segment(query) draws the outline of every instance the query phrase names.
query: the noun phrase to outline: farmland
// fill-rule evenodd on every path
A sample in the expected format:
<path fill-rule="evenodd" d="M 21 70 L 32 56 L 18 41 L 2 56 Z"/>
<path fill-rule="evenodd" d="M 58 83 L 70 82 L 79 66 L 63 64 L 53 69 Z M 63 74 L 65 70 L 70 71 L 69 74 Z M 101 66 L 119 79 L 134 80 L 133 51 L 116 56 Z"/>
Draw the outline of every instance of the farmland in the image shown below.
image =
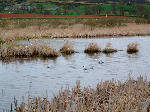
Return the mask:
<path fill-rule="evenodd" d="M 90 3 L 86 3 L 68 2 L 31 2 L 27 3 L 13 4 L 7 5 L 0 5 L 0 12 L 3 13 L 9 13 L 28 14 L 41 14 L 60 15 L 103 15 L 120 16 L 135 16 L 142 17 L 148 15 L 150 11 L 150 4 L 146 4 L 128 3 Z"/>

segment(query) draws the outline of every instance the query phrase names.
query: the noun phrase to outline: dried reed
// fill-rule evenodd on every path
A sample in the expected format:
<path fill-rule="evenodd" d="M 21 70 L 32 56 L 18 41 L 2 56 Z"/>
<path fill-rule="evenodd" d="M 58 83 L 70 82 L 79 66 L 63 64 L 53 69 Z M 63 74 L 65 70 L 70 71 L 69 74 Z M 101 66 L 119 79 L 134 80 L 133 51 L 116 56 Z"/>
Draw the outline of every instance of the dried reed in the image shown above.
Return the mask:
<path fill-rule="evenodd" d="M 18 57 L 31 57 L 35 56 L 44 57 L 55 57 L 59 56 L 59 53 L 53 49 L 46 45 L 33 44 L 31 45 L 17 45 L 19 46 L 13 45 L 5 45 L 1 46 L 0 51 L 0 57 L 3 58 Z"/>
<path fill-rule="evenodd" d="M 101 52 L 101 48 L 95 43 L 89 43 L 88 47 L 83 51 L 86 53 L 96 53 Z"/>
<path fill-rule="evenodd" d="M 107 43 L 106 46 L 106 47 L 103 51 L 103 53 L 107 54 L 117 52 L 117 49 L 113 49 L 112 46 L 112 44 L 111 43 Z"/>
<path fill-rule="evenodd" d="M 115 80 L 102 82 L 98 84 L 97 85 L 96 89 L 92 89 L 91 87 L 84 87 L 82 90 L 81 88 L 79 80 L 76 85 L 72 90 L 68 89 L 66 89 L 60 92 L 59 95 L 55 96 L 50 100 L 48 100 L 47 96 L 46 98 L 38 97 L 32 98 L 28 98 L 28 102 L 26 105 L 23 98 L 21 105 L 17 105 L 17 101 L 15 98 L 15 103 L 16 111 L 19 112 L 70 112 L 149 112 L 150 108 L 150 90 L 150 83 L 142 77 L 138 77 L 137 81 L 130 78 L 130 79 L 124 82 L 116 81 Z"/>
<path fill-rule="evenodd" d="M 130 54 L 131 53 L 137 53 L 139 51 L 138 48 L 138 43 L 129 43 L 127 48 L 127 52 Z"/>
<path fill-rule="evenodd" d="M 75 53 L 75 51 L 73 47 L 69 41 L 67 41 L 62 47 L 60 50 L 60 52 L 66 55 L 70 55 L 74 53 Z"/>
<path fill-rule="evenodd" d="M 67 28 L 62 28 L 62 25 L 57 25 L 54 27 L 50 27 L 53 26 L 46 23 L 46 24 L 39 23 L 41 24 L 40 26 L 37 24 L 32 24 L 33 20 L 32 20 L 28 22 L 25 21 L 24 23 L 28 25 L 25 27 L 14 27 L 17 25 L 10 25 L 8 28 L 0 27 L 0 37 L 3 41 L 8 42 L 10 42 L 16 40 L 25 39 L 19 37 L 38 38 L 54 38 L 58 37 L 61 38 L 65 37 L 78 38 L 85 38 L 100 37 L 98 38 L 104 37 L 108 37 L 133 36 L 137 36 L 150 35 L 150 25 L 148 25 L 142 24 L 138 25 L 131 23 L 126 25 L 128 26 L 116 27 L 96 27 L 83 24 L 84 23 L 76 23 L 71 25 L 67 25 L 67 26 Z M 51 22 L 57 24 L 57 20 L 56 22 Z M 22 23 L 22 21 L 18 22 L 21 23 Z M 64 22 L 65 26 L 66 26 L 66 25 Z M 92 27 L 92 31 L 91 28 L 91 26 Z M 12 23 L 11 21 L 10 23 Z"/>

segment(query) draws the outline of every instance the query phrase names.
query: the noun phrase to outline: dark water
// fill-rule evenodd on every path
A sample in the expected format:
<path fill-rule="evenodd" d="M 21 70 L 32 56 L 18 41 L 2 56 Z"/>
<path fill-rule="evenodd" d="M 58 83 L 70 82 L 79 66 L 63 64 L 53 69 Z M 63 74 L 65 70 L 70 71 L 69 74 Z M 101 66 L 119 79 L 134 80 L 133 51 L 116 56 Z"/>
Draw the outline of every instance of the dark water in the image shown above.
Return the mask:
<path fill-rule="evenodd" d="M 135 78 L 140 75 L 147 76 L 148 80 L 150 79 L 150 37 L 126 37 L 124 38 L 113 38 L 91 39 L 55 39 L 47 40 L 49 39 L 41 40 L 37 41 L 48 44 L 54 48 L 59 49 L 63 45 L 65 41 L 69 40 L 73 45 L 77 52 L 80 52 L 68 57 L 61 56 L 56 59 L 48 59 L 44 60 L 39 58 L 33 59 L 25 58 L 27 59 L 19 59 L 7 62 L 0 61 L 0 110 L 10 108 L 10 104 L 14 102 L 13 101 L 14 95 L 17 99 L 21 100 L 24 95 L 26 99 L 28 95 L 35 96 L 45 96 L 46 90 L 50 98 L 55 92 L 57 94 L 61 87 L 65 87 L 69 85 L 70 87 L 74 86 L 77 80 L 80 80 L 82 85 L 95 87 L 97 83 L 103 80 L 109 80 L 113 78 L 118 79 L 124 81 L 128 79 L 129 73 L 133 73 L 131 76 Z M 107 42 L 111 42 L 113 47 L 122 50 L 124 50 L 110 55 L 106 55 L 102 53 L 91 56 L 86 54 L 83 52 L 85 48 L 91 42 L 95 42 L 99 44 L 103 49 Z M 127 45 L 131 42 L 139 42 L 139 48 L 140 52 L 136 54 L 130 55 L 126 53 Z M 105 63 L 99 64 L 97 60 L 101 60 Z M 84 66 L 89 70 L 84 70 L 83 67 Z M 25 43 L 24 41 L 21 43 Z"/>

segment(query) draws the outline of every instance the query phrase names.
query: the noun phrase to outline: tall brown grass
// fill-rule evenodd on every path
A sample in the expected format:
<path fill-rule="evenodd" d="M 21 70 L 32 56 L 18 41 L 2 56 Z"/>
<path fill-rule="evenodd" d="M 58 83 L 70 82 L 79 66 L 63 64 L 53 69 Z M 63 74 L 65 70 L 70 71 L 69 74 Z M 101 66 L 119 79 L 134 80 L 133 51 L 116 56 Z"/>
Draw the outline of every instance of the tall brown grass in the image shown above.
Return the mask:
<path fill-rule="evenodd" d="M 34 44 L 32 45 L 16 45 L 18 46 L 14 45 L 5 45 L 1 46 L 0 51 L 0 56 L 3 60 L 5 58 L 16 57 L 32 57 L 36 56 L 43 57 L 55 57 L 59 56 L 59 53 L 55 50 L 46 45 Z"/>
<path fill-rule="evenodd" d="M 127 52 L 130 53 L 137 53 L 139 51 L 138 47 L 138 43 L 129 43 L 127 48 Z"/>
<path fill-rule="evenodd" d="M 75 53 L 75 51 L 72 45 L 68 40 L 62 47 L 60 50 L 60 52 L 66 55 L 70 55 L 74 53 Z"/>
<path fill-rule="evenodd" d="M 103 54 L 104 52 L 105 54 L 117 52 L 117 49 L 112 48 L 112 44 L 111 43 L 107 43 L 106 46 L 107 47 L 103 50 Z"/>
<path fill-rule="evenodd" d="M 122 20 L 121 18 L 121 21 L 116 19 L 107 18 L 95 19 L 74 19 L 76 18 L 68 19 L 54 19 L 42 18 L 44 19 L 37 18 L 39 19 L 0 19 L 0 38 L 5 41 L 8 42 L 21 39 L 20 37 L 38 38 L 43 37 L 69 37 L 89 38 L 94 37 L 116 36 L 127 36 L 146 35 L 150 35 L 150 25 L 145 24 L 143 25 L 137 25 L 133 23 L 128 24 L 128 20 Z M 122 25 L 124 24 L 125 22 L 127 26 Z M 118 29 L 118 26 L 122 26 L 120 27 Z M 92 31 L 91 29 L 92 27 Z"/>
<path fill-rule="evenodd" d="M 49 101 L 47 97 L 43 98 L 42 97 L 28 98 L 28 103 L 26 104 L 23 99 L 22 103 L 19 105 L 17 104 L 17 100 L 14 101 L 16 109 L 17 112 L 68 112 L 149 112 L 150 110 L 150 83 L 142 77 L 138 77 L 138 79 L 134 80 L 130 78 L 127 81 L 123 82 L 118 81 L 114 80 L 102 82 L 98 83 L 96 88 L 86 87 L 81 87 L 79 80 L 76 85 L 73 89 L 66 89 L 62 91 L 57 95 L 56 95 L 50 100 Z"/>
<path fill-rule="evenodd" d="M 88 47 L 83 51 L 86 53 L 96 53 L 101 52 L 101 48 L 95 43 L 89 43 Z"/>
<path fill-rule="evenodd" d="M 59 25 L 55 27 L 51 27 L 51 25 L 47 24 L 42 24 L 40 27 L 38 24 L 28 25 L 25 27 L 15 27 L 15 25 L 11 24 L 10 25 L 8 28 L 2 27 L 0 27 L 0 38 L 4 41 L 9 43 L 15 40 L 16 40 L 25 39 L 19 37 L 37 38 L 58 38 L 66 37 L 73 38 L 83 38 L 102 37 L 110 36 L 108 37 L 116 36 L 114 37 L 121 36 L 129 36 L 150 35 L 150 25 L 145 24 L 145 25 L 142 24 L 138 25 L 131 23 L 133 24 L 127 24 L 127 26 L 117 27 L 96 27 L 92 26 L 92 31 L 91 28 L 89 25 L 85 25 L 79 22 L 71 25 L 64 25 L 68 27 L 64 28 L 61 28 L 65 26 L 63 25 Z M 31 22 L 34 20 L 30 21 Z"/>

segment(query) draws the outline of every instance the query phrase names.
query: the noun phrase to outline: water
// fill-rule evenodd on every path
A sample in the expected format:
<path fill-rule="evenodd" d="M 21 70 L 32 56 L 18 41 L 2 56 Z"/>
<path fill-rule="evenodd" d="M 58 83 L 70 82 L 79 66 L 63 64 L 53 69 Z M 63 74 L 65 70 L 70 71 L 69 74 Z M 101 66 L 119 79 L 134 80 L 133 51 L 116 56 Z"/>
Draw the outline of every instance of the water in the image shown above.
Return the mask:
<path fill-rule="evenodd" d="M 79 52 L 71 56 L 65 57 L 66 56 L 61 56 L 55 59 L 45 59 L 45 60 L 38 58 L 33 58 L 35 59 L 30 58 L 18 59 L 8 62 L 0 61 L 0 110 L 5 109 L 10 109 L 10 105 L 13 101 L 14 95 L 20 102 L 23 96 L 27 97 L 28 95 L 33 96 L 45 96 L 47 90 L 49 98 L 53 96 L 53 94 L 57 94 L 59 90 L 63 87 L 64 88 L 68 86 L 73 87 L 78 79 L 80 80 L 82 85 L 95 87 L 98 82 L 106 80 L 110 80 L 113 78 L 118 79 L 124 81 L 128 79 L 130 72 L 132 77 L 136 78 L 137 76 L 141 75 L 145 77 L 149 80 L 150 78 L 150 37 L 126 37 L 124 38 L 112 38 L 78 39 L 51 39 L 37 40 L 37 41 L 48 44 L 52 47 L 58 49 L 68 40 L 72 43 L 75 49 Z M 99 44 L 104 49 L 107 42 L 111 42 L 113 47 L 122 50 L 124 50 L 110 55 L 106 55 L 102 53 L 93 55 L 93 56 L 85 54 L 84 50 L 90 42 L 95 42 Z M 126 53 L 127 45 L 131 42 L 139 42 L 139 53 L 135 54 L 130 54 L 130 55 Z M 97 60 L 101 60 L 105 63 L 99 64 Z M 18 43 L 26 43 L 24 40 Z M 89 70 L 84 70 L 83 67 L 84 66 Z"/>

